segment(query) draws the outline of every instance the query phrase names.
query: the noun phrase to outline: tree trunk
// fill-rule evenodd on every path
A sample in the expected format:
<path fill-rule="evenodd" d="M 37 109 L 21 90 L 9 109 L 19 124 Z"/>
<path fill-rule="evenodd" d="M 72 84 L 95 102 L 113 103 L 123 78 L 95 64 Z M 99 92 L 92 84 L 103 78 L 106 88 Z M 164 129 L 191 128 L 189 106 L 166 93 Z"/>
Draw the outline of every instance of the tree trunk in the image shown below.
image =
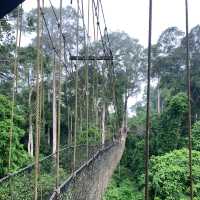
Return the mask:
<path fill-rule="evenodd" d="M 33 157 L 33 129 L 32 118 L 32 114 L 31 103 L 32 89 L 29 93 L 29 130 L 28 145 L 28 152 L 31 157 Z"/>
<path fill-rule="evenodd" d="M 158 81 L 157 92 L 157 112 L 159 116 L 161 112 L 161 107 L 160 94 L 160 80 L 158 77 Z"/>
<path fill-rule="evenodd" d="M 56 72 L 55 65 L 54 63 L 53 79 L 53 141 L 52 146 L 53 144 L 52 151 L 54 153 L 56 153 L 57 136 L 57 110 L 56 95 Z"/>
<path fill-rule="evenodd" d="M 83 125 L 82 112 L 82 107 L 80 105 L 80 130 L 82 133 L 83 129 Z"/>
<path fill-rule="evenodd" d="M 52 144 L 51 143 L 51 127 L 49 123 L 47 123 L 47 135 L 48 145 Z M 47 92 L 47 96 L 48 106 L 48 108 L 50 104 L 51 100 L 51 95 L 49 94 L 51 94 L 48 88 Z M 48 110 L 47 112 L 51 112 L 50 111 L 49 107 Z"/>
<path fill-rule="evenodd" d="M 50 145 L 50 127 L 48 127 L 47 130 L 47 144 Z"/>
<path fill-rule="evenodd" d="M 124 104 L 124 111 L 123 118 L 122 127 L 120 128 L 127 128 L 128 124 L 128 119 L 127 121 L 128 115 L 127 107 L 128 101 L 128 96 L 127 92 L 126 92 Z"/>
<path fill-rule="evenodd" d="M 102 145 L 106 144 L 105 143 L 105 114 L 106 108 L 105 107 L 105 103 L 103 103 L 102 110 Z"/>
<path fill-rule="evenodd" d="M 94 102 L 95 106 L 94 105 L 95 109 L 95 124 L 98 129 L 99 120 L 98 117 L 98 110 L 97 99 L 96 97 L 94 101 L 96 102 Z"/>
<path fill-rule="evenodd" d="M 70 142 L 70 112 L 69 107 L 68 105 L 67 112 L 67 143 L 69 146 Z"/>
<path fill-rule="evenodd" d="M 34 149 L 33 142 L 33 129 L 32 116 L 33 116 L 32 112 L 31 103 L 31 99 L 33 91 L 33 87 L 31 87 L 30 82 L 30 74 L 29 76 L 30 70 L 28 73 L 28 77 L 29 93 L 28 105 L 29 111 L 29 128 L 28 143 L 28 153 L 32 158 L 33 156 Z"/>
<path fill-rule="evenodd" d="M 73 137 L 73 115 L 71 113 L 70 118 L 71 119 L 70 126 L 70 145 L 72 145 Z"/>

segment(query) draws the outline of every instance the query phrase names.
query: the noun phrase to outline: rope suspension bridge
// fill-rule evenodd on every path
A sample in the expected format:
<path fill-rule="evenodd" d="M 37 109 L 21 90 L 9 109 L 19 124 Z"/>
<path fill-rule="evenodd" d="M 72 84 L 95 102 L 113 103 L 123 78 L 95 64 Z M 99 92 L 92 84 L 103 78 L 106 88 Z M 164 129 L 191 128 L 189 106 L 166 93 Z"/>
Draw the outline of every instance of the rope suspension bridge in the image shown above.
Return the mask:
<path fill-rule="evenodd" d="M 73 41 L 69 41 L 69 34 L 70 30 L 66 31 L 66 16 L 70 16 L 64 12 L 62 0 L 60 0 L 59 9 L 54 6 L 51 0 L 37 0 L 37 12 L 30 21 L 37 35 L 35 43 L 35 57 L 34 69 L 28 68 L 28 74 L 33 70 L 33 77 L 28 77 L 29 97 L 27 102 L 29 113 L 29 132 L 28 151 L 33 160 L 33 163 L 13 173 L 13 146 L 16 109 L 20 79 L 20 68 L 23 51 L 21 44 L 23 35 L 23 10 L 22 1 L 16 1 L 9 7 L 5 2 L 5 8 L 0 13 L 1 18 L 13 9 L 17 7 L 16 26 L 16 46 L 13 59 L 9 60 L 1 60 L 1 64 L 13 66 L 12 73 L 12 90 L 11 94 L 12 100 L 10 119 L 8 161 L 8 168 L 5 176 L 0 179 L 0 200 L 12 200 L 50 199 L 95 200 L 101 199 L 110 179 L 120 160 L 124 151 L 127 134 L 127 105 L 123 110 L 122 120 L 115 124 L 111 124 L 114 128 L 105 127 L 108 123 L 112 123 L 112 117 L 108 113 L 108 108 L 112 105 L 116 111 L 115 81 L 114 67 L 115 57 L 112 52 L 112 44 L 110 40 L 103 7 L 101 0 L 90 0 L 86 1 L 80 0 L 68 2 L 75 13 L 75 17 L 68 23 L 74 23 Z M 150 0 L 149 15 L 149 33 L 147 87 L 147 106 L 145 148 L 145 200 L 149 200 L 149 156 L 150 112 L 150 102 L 152 51 L 152 0 Z M 188 28 L 188 5 L 186 0 L 186 35 L 187 43 L 186 56 L 188 95 L 188 138 L 189 159 L 188 163 L 189 169 L 190 199 L 193 200 L 192 157 L 191 130 L 191 109 L 190 60 Z M 48 138 L 48 146 L 52 145 L 51 154 L 41 155 L 42 134 Z M 51 97 L 52 119 L 48 118 L 45 113 L 44 104 Z M 46 60 L 48 60 L 50 80 L 45 75 Z M 90 129 L 94 124 L 97 129 L 98 134 L 90 134 Z M 67 119 L 67 126 L 62 128 L 61 123 L 63 116 Z M 48 119 L 52 125 L 51 130 L 46 127 Z M 67 134 L 65 139 L 61 133 L 64 128 Z M 63 99 L 63 90 L 67 92 L 67 99 Z M 53 18 L 54 24 L 48 19 L 50 14 Z M 67 108 L 63 107 L 62 102 L 66 100 Z M 109 92 L 108 85 L 114 90 Z M 66 85 L 62 84 L 66 78 Z M 49 10 L 44 6 L 49 5 Z M 82 126 L 85 121 L 85 127 Z M 100 73 L 100 81 L 98 76 Z"/>
<path fill-rule="evenodd" d="M 93 144 L 89 140 L 89 112 L 92 108 L 89 108 L 90 95 L 89 86 L 88 68 L 91 63 L 95 69 L 98 62 L 111 68 L 113 64 L 113 58 L 102 3 L 100 0 L 96 1 L 88 1 L 87 6 L 88 14 L 84 14 L 85 8 L 83 1 L 71 2 L 72 6 L 76 3 L 76 36 L 75 49 L 70 47 L 63 29 L 63 11 L 62 0 L 60 2 L 60 8 L 58 13 L 51 0 L 48 1 L 51 10 L 51 14 L 56 22 L 58 37 L 56 42 L 54 38 L 48 23 L 44 1 L 38 0 L 37 16 L 36 21 L 37 39 L 36 43 L 37 47 L 37 57 L 34 80 L 36 97 L 35 102 L 35 144 L 33 144 L 33 138 L 29 141 L 28 148 L 31 155 L 35 157 L 35 162 L 16 172 L 11 173 L 12 163 L 12 152 L 13 134 L 14 118 L 15 112 L 14 108 L 17 98 L 17 91 L 20 62 L 20 52 L 22 36 L 22 6 L 18 6 L 16 29 L 16 45 L 14 61 L 12 97 L 11 126 L 9 133 L 9 140 L 10 142 L 8 175 L 4 177 L 0 180 L 2 191 L 0 199 L 87 199 L 101 199 L 104 191 L 113 172 L 121 158 L 125 143 L 126 133 L 125 129 L 118 134 L 107 136 L 105 128 L 105 107 L 103 111 L 101 130 L 102 131 L 101 138 L 93 138 Z M 40 146 L 41 134 L 43 126 L 44 110 L 44 94 L 45 84 L 44 69 L 45 51 L 43 43 L 47 39 L 48 48 L 50 49 L 50 56 L 54 57 L 52 61 L 53 65 L 52 73 L 53 75 L 53 117 L 52 121 L 53 125 L 53 142 L 53 153 L 43 158 L 40 158 Z M 68 144 L 64 146 L 60 144 L 61 120 L 61 100 L 63 72 L 64 67 L 68 76 L 74 76 L 74 108 L 68 109 L 68 139 Z M 78 92 L 79 90 L 79 77 L 80 65 L 85 70 L 84 80 L 85 84 L 83 94 L 85 101 L 86 109 L 78 112 L 78 104 L 80 100 Z M 84 137 L 85 144 L 81 144 L 77 141 L 78 121 L 78 114 L 84 111 L 86 115 L 86 129 Z M 98 41 L 101 45 L 96 53 L 91 55 L 91 39 L 90 35 L 91 12 L 93 23 L 93 40 Z M 29 108 L 32 109 L 30 105 L 32 100 L 33 90 L 29 95 Z M 33 126 L 29 127 L 29 138 L 33 137 L 32 132 Z M 45 177 L 52 177 L 46 185 L 45 183 Z M 98 111 L 96 111 L 97 118 L 95 123 L 98 127 Z M 100 21 L 100 17 L 102 17 L 104 25 L 101 26 Z M 80 55 L 80 48 L 84 49 L 83 55 Z M 44 38 L 44 32 L 48 33 L 46 38 Z M 32 115 L 29 120 L 32 122 Z M 70 115 L 70 110 L 74 113 Z M 35 152 L 32 151 L 35 146 Z M 85 17 L 88 21 L 86 24 Z"/>

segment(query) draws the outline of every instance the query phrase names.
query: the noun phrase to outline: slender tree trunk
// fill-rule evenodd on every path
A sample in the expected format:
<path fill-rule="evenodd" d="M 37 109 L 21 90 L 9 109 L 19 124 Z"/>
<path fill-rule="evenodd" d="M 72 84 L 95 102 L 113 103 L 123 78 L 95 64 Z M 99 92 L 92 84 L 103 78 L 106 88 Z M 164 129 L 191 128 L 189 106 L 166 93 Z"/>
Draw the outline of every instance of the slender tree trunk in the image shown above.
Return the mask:
<path fill-rule="evenodd" d="M 102 145 L 106 144 L 105 143 L 105 113 L 106 110 L 105 106 L 106 108 L 105 103 L 103 103 L 102 110 Z"/>
<path fill-rule="evenodd" d="M 70 117 L 71 115 L 71 119 L 70 132 L 70 146 L 72 144 L 73 138 L 73 115 L 71 113 Z"/>
<path fill-rule="evenodd" d="M 123 118 L 122 127 L 120 128 L 127 128 L 128 124 L 128 112 L 127 108 L 128 104 L 127 106 L 128 102 L 128 92 L 126 92 L 124 103 L 124 109 Z"/>
<path fill-rule="evenodd" d="M 97 128 L 99 123 L 98 115 L 98 111 L 97 98 L 95 98 L 95 104 L 94 102 L 95 106 L 95 122 Z"/>
<path fill-rule="evenodd" d="M 161 106 L 160 93 L 160 78 L 158 78 L 158 82 L 157 93 L 157 112 L 159 116 L 161 112 Z"/>
<path fill-rule="evenodd" d="M 28 152 L 31 157 L 33 157 L 33 150 L 34 152 L 33 145 L 33 130 L 32 115 L 31 101 L 32 91 L 33 93 L 33 88 L 32 88 L 30 89 L 29 90 L 29 100 L 28 104 L 29 108 L 29 130 L 28 145 Z"/>
<path fill-rule="evenodd" d="M 57 136 L 57 110 L 56 95 L 56 69 L 55 64 L 54 62 L 53 77 L 53 144 L 52 142 L 53 146 L 52 149 L 53 153 L 56 153 Z"/>
<path fill-rule="evenodd" d="M 31 103 L 31 99 L 33 91 L 33 87 L 31 87 L 30 81 L 30 77 L 31 71 L 30 73 L 30 68 L 29 66 L 28 73 L 28 78 L 29 94 L 28 102 L 29 114 L 29 128 L 28 143 L 28 153 L 32 158 L 33 156 L 34 149 L 33 140 L 33 127 L 32 116 L 33 116 L 32 112 Z"/>
<path fill-rule="evenodd" d="M 50 127 L 48 127 L 47 132 L 47 144 L 50 145 Z"/>
<path fill-rule="evenodd" d="M 49 123 L 45 123 L 47 124 L 47 144 L 50 145 L 51 143 L 51 136 L 50 133 L 51 135 L 51 131 L 50 124 Z M 49 89 L 47 90 L 47 94 L 48 108 L 50 104 L 51 98 L 51 97 Z M 49 107 L 47 113 L 48 112 L 50 112 L 50 111 Z"/>
<path fill-rule="evenodd" d="M 80 130 L 82 133 L 83 129 L 83 125 L 82 112 L 82 107 L 80 105 Z"/>
<path fill-rule="evenodd" d="M 69 146 L 70 142 L 70 113 L 69 106 L 68 104 L 67 113 L 67 143 Z"/>

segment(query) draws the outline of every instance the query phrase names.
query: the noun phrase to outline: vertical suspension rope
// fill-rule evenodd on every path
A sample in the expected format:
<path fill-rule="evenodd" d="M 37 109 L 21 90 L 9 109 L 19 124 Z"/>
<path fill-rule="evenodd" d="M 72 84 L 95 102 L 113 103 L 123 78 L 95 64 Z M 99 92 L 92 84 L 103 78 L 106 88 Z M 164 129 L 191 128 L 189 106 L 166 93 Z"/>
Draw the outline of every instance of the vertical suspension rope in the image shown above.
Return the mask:
<path fill-rule="evenodd" d="M 93 94 L 93 99 L 95 95 L 95 93 L 96 93 L 96 96 L 94 104 L 96 105 L 94 105 L 95 115 L 95 124 L 98 130 L 99 129 L 100 131 L 100 126 L 98 125 L 99 121 L 98 116 L 98 111 L 97 104 L 99 91 L 98 93 L 98 69 L 97 65 L 98 65 L 97 61 L 95 61 L 93 62 L 94 66 L 94 69 L 95 75 L 94 75 L 97 88 L 96 87 L 96 92 L 92 92 L 94 93 Z M 98 40 L 97 39 L 96 36 L 96 32 L 97 30 L 98 32 L 98 26 L 97 29 L 96 31 L 96 25 L 95 15 L 96 11 L 95 13 L 95 7 L 94 0 L 92 0 L 91 5 L 92 3 L 92 11 L 93 21 L 93 25 L 94 41 Z M 94 87 L 93 86 L 93 91 L 94 91 Z M 99 131 L 98 132 L 99 134 Z"/>
<path fill-rule="evenodd" d="M 40 134 L 39 136 L 40 130 L 40 118 L 39 120 L 40 114 L 40 88 L 39 84 L 40 72 L 40 0 L 37 0 L 37 58 L 36 75 L 36 121 L 35 138 L 35 178 L 34 199 L 37 200 L 38 198 L 38 188 L 39 170 L 39 140 Z"/>
<path fill-rule="evenodd" d="M 40 99 L 41 103 L 41 117 L 40 115 L 41 121 L 41 127 L 43 130 L 44 126 L 44 70 L 43 66 L 44 64 L 43 53 L 43 49 L 42 45 L 44 38 L 44 27 L 43 20 L 41 20 L 41 35 L 40 50 L 40 56 L 41 54 L 40 59 L 41 61 L 40 62 L 41 70 L 40 68 L 41 74 L 41 101 Z M 42 0 L 42 12 L 44 9 L 44 0 Z"/>
<path fill-rule="evenodd" d="M 14 71 L 13 78 L 13 82 L 12 95 L 12 99 L 11 116 L 11 124 L 9 132 L 9 149 L 8 166 L 8 172 L 9 174 L 11 169 L 12 155 L 12 145 L 13 135 L 14 117 L 14 112 L 15 98 L 15 94 L 17 86 L 17 75 L 18 57 L 18 51 L 19 45 L 18 47 L 19 41 L 19 28 L 20 8 L 18 7 L 17 21 L 16 30 L 16 39 L 15 43 L 16 45 L 15 52 L 15 56 L 13 70 Z"/>
<path fill-rule="evenodd" d="M 19 49 L 21 46 L 21 42 L 22 28 L 22 11 L 23 7 L 22 9 L 22 3 L 18 9 L 18 17 L 20 18 L 19 21 L 19 30 L 20 28 L 19 32 L 18 47 L 15 48 Z M 16 91 L 17 93 L 18 83 L 18 68 L 16 68 Z M 18 57 L 19 52 L 17 50 L 17 55 L 16 60 L 18 66 L 19 55 Z M 21 17 L 20 14 L 20 10 L 21 12 Z"/>
<path fill-rule="evenodd" d="M 88 0 L 88 28 L 87 26 L 88 30 L 88 37 L 90 34 L 90 6 L 91 2 L 92 1 Z"/>
<path fill-rule="evenodd" d="M 78 91 L 78 62 L 79 46 L 79 8 L 80 10 L 79 5 L 79 0 L 77 0 L 77 43 L 76 48 L 77 54 L 77 58 L 75 66 L 76 73 L 75 76 L 76 76 L 75 79 L 75 114 L 74 131 L 74 151 L 73 168 L 75 172 L 76 166 L 76 147 L 77 143 L 76 139 L 77 131 L 77 115 L 78 99 L 78 93 L 77 95 Z"/>
<path fill-rule="evenodd" d="M 11 171 L 12 159 L 12 149 L 13 135 L 14 117 L 14 113 L 15 99 L 15 95 L 17 88 L 17 80 L 18 56 L 18 50 L 20 46 L 21 34 L 21 23 L 20 26 L 20 31 L 19 28 L 19 24 L 21 20 L 19 19 L 20 17 L 20 7 L 18 7 L 17 21 L 16 30 L 16 37 L 15 46 L 16 44 L 15 52 L 15 56 L 13 68 L 13 80 L 12 93 L 12 97 L 11 114 L 11 121 L 9 133 L 9 147 L 8 164 L 8 173 L 12 172 Z M 10 179 L 9 184 L 10 193 L 11 199 L 13 199 L 12 184 L 12 179 Z"/>
<path fill-rule="evenodd" d="M 60 145 L 60 138 L 61 120 L 61 71 L 62 65 L 61 67 L 62 57 L 62 0 L 60 0 L 60 13 L 59 32 L 60 32 L 59 35 L 59 70 L 58 68 L 59 75 L 58 82 L 59 80 L 58 86 L 59 84 L 58 93 L 58 115 L 57 124 L 58 122 L 57 132 L 56 155 L 56 188 L 60 187 L 59 186 L 59 165 L 60 157 L 59 153 Z"/>
<path fill-rule="evenodd" d="M 89 50 L 87 45 L 86 36 L 86 30 L 84 30 L 84 46 L 86 53 L 85 51 L 85 56 L 86 60 L 85 58 L 86 61 L 84 62 L 85 66 L 85 77 L 86 81 L 85 79 L 86 90 L 85 95 L 86 93 L 86 151 L 87 159 L 88 161 L 89 153 L 89 149 L 88 144 L 89 146 L 88 137 L 88 130 L 89 124 L 88 126 L 89 120 L 88 121 L 89 111 L 89 96 L 88 91 L 89 93 L 88 88 L 88 63 L 87 59 L 88 55 L 88 50 Z M 81 0 L 82 8 L 82 13 L 83 27 L 85 23 L 84 14 L 84 7 L 83 0 Z M 89 14 L 88 16 L 88 22 L 89 20 Z M 88 26 L 89 28 L 89 23 Z M 89 5 L 89 2 L 88 3 Z"/>
<path fill-rule="evenodd" d="M 92 0 L 92 14 L 93 18 L 92 16 L 93 20 L 93 28 L 94 38 L 94 42 L 96 38 L 96 32 L 95 19 L 95 9 L 94 11 L 95 7 L 93 1 L 95 0 Z"/>
<path fill-rule="evenodd" d="M 53 108 L 53 147 L 52 152 L 55 153 L 56 153 L 56 146 L 57 140 L 56 142 L 57 128 L 57 113 L 56 98 L 56 63 L 55 52 L 53 52 L 53 106 L 52 104 Z"/>
<path fill-rule="evenodd" d="M 87 160 L 89 157 L 89 146 L 88 148 L 89 144 L 89 80 L 88 76 L 89 70 L 88 61 L 86 64 L 86 105 L 87 109 L 86 116 L 86 124 L 87 128 L 86 126 L 87 132 Z M 87 50 L 86 48 L 86 54 L 88 57 L 89 51 L 89 42 L 90 26 L 90 0 L 88 0 L 88 28 L 87 26 L 88 32 L 88 38 L 86 46 Z"/>
<path fill-rule="evenodd" d="M 152 49 L 151 45 L 152 35 L 152 0 L 149 0 L 149 27 L 148 44 L 148 61 L 147 78 L 147 97 L 146 114 L 146 126 L 145 143 L 145 200 L 148 200 L 149 198 L 149 142 L 150 124 L 150 85 L 151 77 L 150 79 L 151 73 L 151 53 Z"/>
<path fill-rule="evenodd" d="M 98 29 L 99 31 L 98 27 L 100 22 L 99 21 L 99 16 L 100 12 L 99 5 L 99 1 L 97 0 L 97 5 L 96 3 L 97 6 L 96 7 L 97 19 L 98 19 L 97 24 L 97 37 L 96 35 L 98 41 L 99 36 L 99 32 Z"/>
<path fill-rule="evenodd" d="M 192 168 L 192 139 L 191 122 L 191 71 L 189 49 L 189 24 L 188 4 L 188 0 L 185 0 L 185 5 L 186 23 L 186 59 L 187 77 L 187 85 L 188 103 L 188 141 L 189 159 L 188 163 L 189 171 L 189 175 L 190 193 L 190 200 L 193 200 L 193 185 Z"/>
<path fill-rule="evenodd" d="M 41 141 L 41 131 L 43 134 L 43 121 L 44 109 L 43 98 L 44 96 L 43 91 L 44 93 L 43 86 L 44 86 L 43 83 L 44 80 L 43 75 L 43 52 L 42 48 L 43 36 L 44 27 L 43 26 L 43 20 L 41 20 L 41 17 L 40 18 L 40 22 L 39 43 L 39 77 L 39 111 L 39 119 L 38 124 L 39 122 L 38 137 L 38 144 L 39 148 L 40 149 Z M 38 190 L 38 194 L 39 192 L 42 199 L 42 189 L 43 191 L 42 185 L 39 185 Z M 41 4 L 42 4 L 40 8 L 40 16 L 41 16 L 41 8 L 44 9 L 44 0 L 41 0 Z M 40 174 L 40 170 L 38 166 L 38 175 Z M 40 151 L 39 149 L 38 155 L 40 154 Z"/>

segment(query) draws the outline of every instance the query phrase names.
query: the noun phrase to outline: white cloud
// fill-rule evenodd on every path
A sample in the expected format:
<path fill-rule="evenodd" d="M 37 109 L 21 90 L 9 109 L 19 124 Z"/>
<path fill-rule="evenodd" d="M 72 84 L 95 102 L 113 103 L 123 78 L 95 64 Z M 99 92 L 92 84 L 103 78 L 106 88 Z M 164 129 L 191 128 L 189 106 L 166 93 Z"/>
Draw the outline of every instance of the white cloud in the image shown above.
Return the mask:
<path fill-rule="evenodd" d="M 148 14 L 149 0 L 101 0 L 103 5 L 108 28 L 109 28 L 109 31 L 125 31 L 131 36 L 135 38 L 139 39 L 142 45 L 147 46 L 148 32 Z M 153 0 L 153 43 L 156 42 L 160 34 L 167 28 L 171 26 L 176 26 L 184 31 L 185 29 L 185 0 Z M 200 11 L 199 13 L 200 5 L 200 0 L 189 0 L 189 18 L 190 28 L 192 28 L 198 24 L 200 24 Z M 25 10 L 30 10 L 36 6 L 36 1 L 31 0 L 27 0 L 24 4 Z M 142 98 L 142 94 L 138 94 L 140 95 L 131 98 L 129 102 L 129 107 L 135 103 Z M 52 2 L 57 8 L 59 5 L 59 0 L 52 0 Z M 69 4 L 70 0 L 64 1 L 64 5 Z M 49 5 L 48 0 L 45 0 L 45 6 Z M 74 7 L 76 1 L 74 0 L 73 1 Z M 85 0 L 86 3 L 89 0 Z"/>

